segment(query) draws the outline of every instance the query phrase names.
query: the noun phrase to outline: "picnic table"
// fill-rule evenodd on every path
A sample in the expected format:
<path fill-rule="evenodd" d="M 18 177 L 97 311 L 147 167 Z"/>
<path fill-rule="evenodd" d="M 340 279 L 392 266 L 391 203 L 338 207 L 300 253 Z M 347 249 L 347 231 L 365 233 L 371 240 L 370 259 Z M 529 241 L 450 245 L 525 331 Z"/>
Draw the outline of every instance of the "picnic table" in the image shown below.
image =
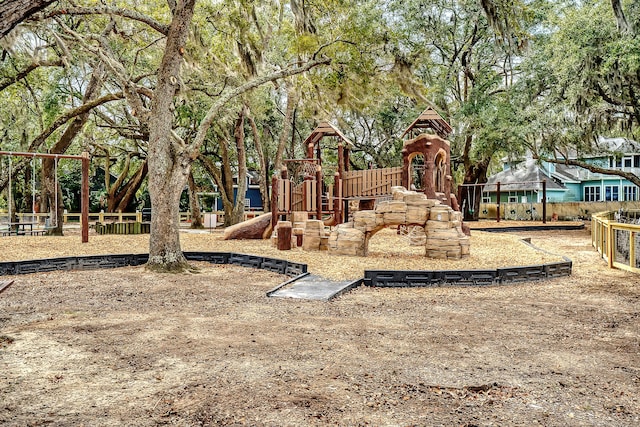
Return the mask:
<path fill-rule="evenodd" d="M 44 235 L 47 230 L 34 229 L 34 225 L 38 226 L 38 223 L 32 222 L 15 222 L 7 224 L 7 228 L 2 231 L 2 236 L 21 235 Z"/>

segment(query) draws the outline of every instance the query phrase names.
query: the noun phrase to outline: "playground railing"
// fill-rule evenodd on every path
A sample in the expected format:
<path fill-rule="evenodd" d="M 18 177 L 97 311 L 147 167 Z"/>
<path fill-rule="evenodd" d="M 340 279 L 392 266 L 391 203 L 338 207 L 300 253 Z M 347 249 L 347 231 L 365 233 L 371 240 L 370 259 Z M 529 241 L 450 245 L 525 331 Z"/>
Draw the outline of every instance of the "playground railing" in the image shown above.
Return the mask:
<path fill-rule="evenodd" d="M 610 211 L 597 213 L 592 215 L 592 244 L 601 255 L 601 257 L 607 261 L 610 268 L 616 268 L 636 273 L 640 273 L 640 232 L 640 210 L 632 210 L 624 211 L 621 210 L 617 211 Z"/>
<path fill-rule="evenodd" d="M 389 168 L 371 169 L 350 171 L 344 172 L 343 179 L 343 197 L 360 197 L 371 196 L 371 197 L 391 194 L 391 188 L 395 186 L 402 186 L 402 167 Z"/>

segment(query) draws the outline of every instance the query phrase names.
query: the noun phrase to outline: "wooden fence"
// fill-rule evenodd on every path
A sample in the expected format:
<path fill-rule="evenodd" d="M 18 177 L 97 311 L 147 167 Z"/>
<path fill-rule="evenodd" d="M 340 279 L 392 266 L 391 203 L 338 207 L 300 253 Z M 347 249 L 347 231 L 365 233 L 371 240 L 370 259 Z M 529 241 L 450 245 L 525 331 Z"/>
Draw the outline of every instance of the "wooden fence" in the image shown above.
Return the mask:
<path fill-rule="evenodd" d="M 392 186 L 402 186 L 402 167 L 396 167 L 392 168 L 372 169 L 344 172 L 343 179 L 343 197 L 348 198 L 374 197 L 379 196 L 390 195 Z"/>
<path fill-rule="evenodd" d="M 328 213 L 332 212 L 335 200 L 333 187 L 329 186 L 326 192 L 319 195 L 318 192 L 320 187 L 317 180 L 306 180 L 298 184 L 288 179 L 278 179 L 278 199 L 277 201 L 278 211 L 284 213 L 294 211 L 299 211 L 313 213 L 317 213 L 319 209 L 323 213 Z M 318 210 L 318 203 L 322 204 Z"/>
<path fill-rule="evenodd" d="M 610 268 L 616 268 L 637 273 L 640 273 L 640 224 L 638 224 L 640 217 L 640 211 L 611 211 L 607 212 L 603 212 L 592 215 L 592 243 L 601 255 L 608 263 Z"/>

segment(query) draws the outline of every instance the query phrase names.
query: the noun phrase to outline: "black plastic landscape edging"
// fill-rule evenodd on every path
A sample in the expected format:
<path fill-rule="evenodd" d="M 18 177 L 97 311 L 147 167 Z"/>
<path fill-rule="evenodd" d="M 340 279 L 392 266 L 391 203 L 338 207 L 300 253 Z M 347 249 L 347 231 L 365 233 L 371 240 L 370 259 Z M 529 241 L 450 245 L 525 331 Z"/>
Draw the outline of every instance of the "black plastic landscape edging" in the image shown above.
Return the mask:
<path fill-rule="evenodd" d="M 459 285 L 476 286 L 532 281 L 571 275 L 572 261 L 565 258 L 566 261 L 562 262 L 539 265 L 500 268 L 493 270 L 457 270 L 431 271 L 365 270 L 364 285 L 378 287 L 435 287 L 455 284 Z"/>
<path fill-rule="evenodd" d="M 519 226 L 491 227 L 484 227 L 472 228 L 471 231 L 495 232 L 495 233 L 506 232 L 516 232 L 539 231 L 544 231 L 559 230 L 563 231 L 572 230 L 580 230 L 585 228 L 585 223 L 575 225 L 547 225 L 525 226 L 527 225 Z"/>
<path fill-rule="evenodd" d="M 572 275 L 572 260 L 564 256 L 562 262 L 537 265 L 508 267 L 483 270 L 455 270 L 433 271 L 365 270 L 364 285 L 378 287 L 435 287 L 455 284 L 473 286 L 500 284 L 541 280 Z M 519 240 L 537 251 L 555 255 L 532 244 L 528 238 Z"/>
<path fill-rule="evenodd" d="M 355 280 L 349 290 L 363 282 L 366 286 L 381 287 L 434 287 L 446 285 L 478 286 L 532 281 L 558 277 L 569 276 L 572 270 L 572 260 L 563 256 L 564 261 L 539 265 L 510 267 L 482 270 L 407 271 L 389 270 L 365 270 L 364 278 Z M 114 255 L 98 255 L 54 258 L 20 261 L 0 262 L 0 275 L 16 275 L 56 271 L 89 270 L 144 265 L 148 260 L 148 254 L 118 254 Z M 184 252 L 186 260 L 209 262 L 213 264 L 229 264 L 267 270 L 288 276 L 291 278 L 268 292 L 268 295 L 308 275 L 307 265 L 284 260 L 253 255 L 225 252 Z M 524 239 L 524 243 L 538 250 L 549 253 L 536 247 Z"/>
<path fill-rule="evenodd" d="M 52 258 L 22 261 L 0 262 L 0 275 L 17 275 L 55 271 L 88 270 L 107 268 L 114 268 L 144 265 L 148 260 L 148 254 L 119 254 L 115 255 L 100 255 Z M 185 258 L 191 261 L 202 261 L 214 264 L 231 264 L 267 270 L 292 277 L 296 277 L 307 272 L 307 265 L 283 260 L 243 254 L 220 252 L 184 252 Z"/>

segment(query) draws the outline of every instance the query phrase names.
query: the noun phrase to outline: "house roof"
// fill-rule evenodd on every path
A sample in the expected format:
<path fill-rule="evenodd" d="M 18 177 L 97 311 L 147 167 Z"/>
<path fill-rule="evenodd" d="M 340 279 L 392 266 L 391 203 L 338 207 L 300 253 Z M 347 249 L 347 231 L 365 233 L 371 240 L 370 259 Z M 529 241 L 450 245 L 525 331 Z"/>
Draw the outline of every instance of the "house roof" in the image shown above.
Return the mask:
<path fill-rule="evenodd" d="M 433 108 L 429 107 L 403 132 L 402 137 L 403 137 L 412 130 L 417 128 L 428 129 L 433 129 L 441 138 L 446 139 L 448 135 L 453 131 L 451 127 Z"/>
<path fill-rule="evenodd" d="M 588 158 L 594 158 L 607 157 L 612 155 L 612 153 L 618 153 L 623 155 L 640 154 L 640 143 L 623 137 L 610 138 L 599 136 L 588 152 L 577 153 L 575 149 L 569 150 L 567 154 L 569 159 Z"/>
<path fill-rule="evenodd" d="M 352 147 L 354 144 L 341 132 L 334 126 L 327 122 L 321 122 L 311 133 L 306 139 L 303 146 L 308 146 L 308 144 L 312 143 L 314 147 L 318 144 L 321 139 L 325 137 L 335 136 L 339 138 L 343 141 L 348 145 Z"/>
<path fill-rule="evenodd" d="M 577 183 L 581 182 L 579 174 L 582 168 L 576 166 L 572 166 L 559 163 L 560 164 L 555 164 L 555 172 L 551 173 L 551 176 L 560 180 L 565 183 L 568 182 L 572 182 Z"/>
<path fill-rule="evenodd" d="M 640 145 L 638 142 L 625 138 L 620 137 L 616 138 L 611 138 L 599 137 L 595 145 L 597 154 L 598 152 L 603 154 L 607 153 L 616 152 L 624 154 L 636 154 L 640 153 Z"/>
<path fill-rule="evenodd" d="M 484 192 L 495 192 L 497 189 L 496 183 L 500 181 L 501 187 L 501 191 L 519 191 L 542 190 L 542 180 L 547 180 L 547 190 L 568 190 L 565 186 L 554 181 L 540 166 L 534 159 L 528 159 L 515 165 L 509 169 L 491 176 L 483 188 Z"/>

